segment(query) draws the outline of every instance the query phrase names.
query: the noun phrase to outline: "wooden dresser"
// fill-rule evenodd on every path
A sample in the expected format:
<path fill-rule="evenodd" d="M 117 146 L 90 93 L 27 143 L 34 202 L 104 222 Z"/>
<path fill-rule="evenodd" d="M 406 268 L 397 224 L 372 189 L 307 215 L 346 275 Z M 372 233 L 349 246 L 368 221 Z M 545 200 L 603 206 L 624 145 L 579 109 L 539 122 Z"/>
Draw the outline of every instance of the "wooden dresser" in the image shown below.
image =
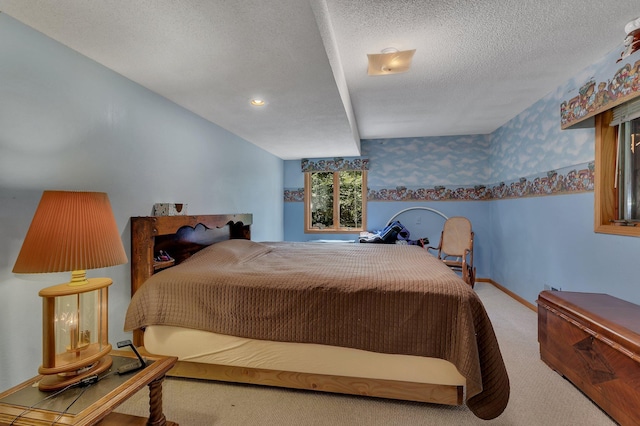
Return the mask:
<path fill-rule="evenodd" d="M 621 425 L 640 425 L 640 306 L 625 301 L 605 294 L 552 291 L 542 291 L 538 299 L 538 336 L 541 358 L 545 363 L 568 379 Z"/>

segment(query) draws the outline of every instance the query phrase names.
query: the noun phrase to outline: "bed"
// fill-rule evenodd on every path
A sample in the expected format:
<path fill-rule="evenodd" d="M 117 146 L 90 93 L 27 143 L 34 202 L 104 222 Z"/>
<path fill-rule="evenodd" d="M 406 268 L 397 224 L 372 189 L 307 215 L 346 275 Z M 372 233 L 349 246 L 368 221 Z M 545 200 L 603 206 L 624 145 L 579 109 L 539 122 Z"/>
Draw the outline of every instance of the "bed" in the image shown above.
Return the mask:
<path fill-rule="evenodd" d="M 379 244 L 332 244 L 250 241 L 252 214 L 131 218 L 132 298 L 125 320 L 125 331 L 134 331 L 134 343 L 151 354 L 179 356 L 178 364 L 169 375 L 323 391 L 453 405 L 466 404 L 477 417 L 488 420 L 501 415 L 509 399 L 509 380 L 492 326 L 478 295 L 454 273 L 420 247 Z"/>

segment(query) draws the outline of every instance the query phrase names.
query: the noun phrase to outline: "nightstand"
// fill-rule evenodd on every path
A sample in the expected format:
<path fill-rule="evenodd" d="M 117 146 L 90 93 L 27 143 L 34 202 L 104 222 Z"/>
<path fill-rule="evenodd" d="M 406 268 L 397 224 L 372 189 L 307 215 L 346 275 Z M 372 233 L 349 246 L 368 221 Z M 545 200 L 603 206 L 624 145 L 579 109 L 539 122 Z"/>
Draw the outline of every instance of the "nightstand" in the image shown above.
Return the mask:
<path fill-rule="evenodd" d="M 74 387 L 46 400 L 53 392 L 42 392 L 36 387 L 41 376 L 35 377 L 0 394 L 0 425 L 48 425 L 85 425 L 116 426 L 132 425 L 177 426 L 177 424 L 166 420 L 162 408 L 162 385 L 166 372 L 173 367 L 178 358 L 173 357 L 144 356 L 148 363 L 144 369 L 121 375 L 108 373 L 117 370 L 120 366 L 131 363 L 136 358 L 133 353 L 125 351 L 112 351 L 113 366 L 109 370 L 101 375 L 101 380 L 94 384 L 84 387 Z M 118 406 L 145 386 L 149 386 L 150 419 L 111 412 Z"/>

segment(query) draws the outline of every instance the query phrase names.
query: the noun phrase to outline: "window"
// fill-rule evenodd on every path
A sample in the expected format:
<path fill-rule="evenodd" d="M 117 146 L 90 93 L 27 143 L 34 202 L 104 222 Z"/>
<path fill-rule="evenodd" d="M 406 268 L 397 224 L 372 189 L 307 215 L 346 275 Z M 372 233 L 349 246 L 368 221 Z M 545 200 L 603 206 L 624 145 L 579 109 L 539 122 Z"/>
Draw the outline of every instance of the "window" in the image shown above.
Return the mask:
<path fill-rule="evenodd" d="M 364 231 L 366 224 L 366 171 L 362 170 L 338 171 L 305 172 L 305 233 L 352 233 Z"/>
<path fill-rule="evenodd" d="M 619 203 L 619 220 L 627 222 L 640 222 L 640 195 L 638 192 L 640 189 L 640 146 L 640 117 L 633 120 L 620 123 L 618 134 L 618 178 L 617 182 Z"/>
<path fill-rule="evenodd" d="M 598 232 L 622 235 L 629 235 L 640 236 L 640 97 L 610 110 L 596 116 L 596 132 L 595 217 L 594 231 Z"/>

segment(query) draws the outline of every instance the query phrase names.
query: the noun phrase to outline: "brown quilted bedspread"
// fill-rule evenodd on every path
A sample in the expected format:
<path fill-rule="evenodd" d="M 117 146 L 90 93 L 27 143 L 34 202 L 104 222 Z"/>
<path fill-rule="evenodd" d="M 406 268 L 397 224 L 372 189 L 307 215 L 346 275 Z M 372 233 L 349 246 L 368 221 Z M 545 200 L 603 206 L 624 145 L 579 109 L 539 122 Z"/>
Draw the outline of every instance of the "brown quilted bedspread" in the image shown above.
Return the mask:
<path fill-rule="evenodd" d="M 133 297 L 126 316 L 125 327 L 127 331 L 153 324 L 180 326 L 257 339 L 342 346 L 377 352 L 437 357 L 451 361 L 466 379 L 467 406 L 481 419 L 491 419 L 501 414 L 509 399 L 509 380 L 492 326 L 481 302 L 473 290 L 438 260 L 417 246 L 371 244 L 259 243 L 247 240 L 229 240 L 203 249 L 181 264 L 152 276 Z"/>

